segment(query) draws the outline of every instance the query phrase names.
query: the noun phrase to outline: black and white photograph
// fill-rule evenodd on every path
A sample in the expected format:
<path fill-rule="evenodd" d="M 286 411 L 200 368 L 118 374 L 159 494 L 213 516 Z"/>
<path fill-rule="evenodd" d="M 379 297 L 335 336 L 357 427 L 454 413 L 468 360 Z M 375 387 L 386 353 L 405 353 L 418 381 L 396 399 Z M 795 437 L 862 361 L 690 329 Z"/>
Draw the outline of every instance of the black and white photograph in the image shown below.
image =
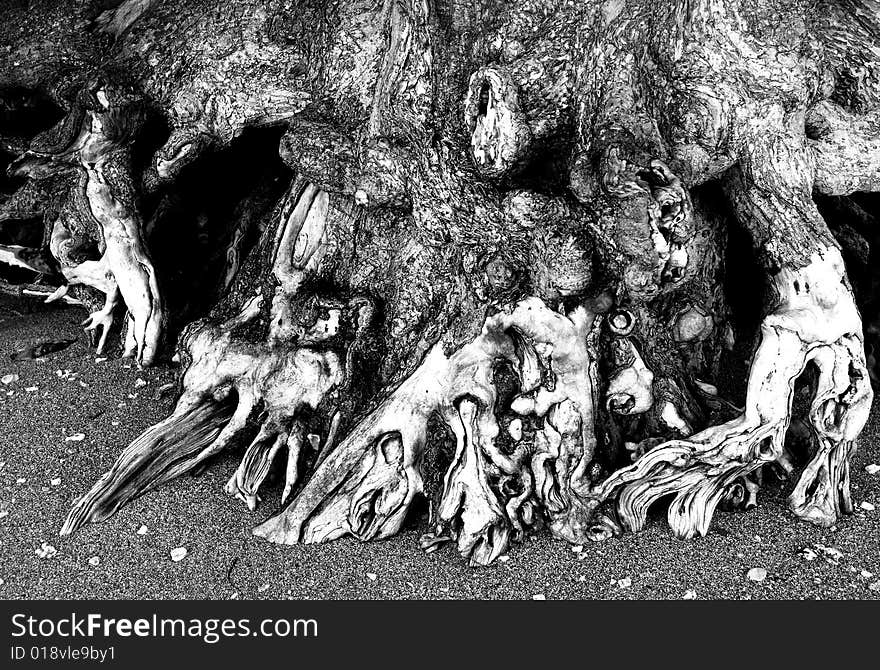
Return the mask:
<path fill-rule="evenodd" d="M 170 617 L 178 601 L 214 601 L 227 613 L 252 601 L 528 601 L 643 601 L 791 601 L 880 600 L 880 413 L 873 402 L 880 363 L 880 0 L 4 0 L 0 6 L 0 598 L 4 601 L 156 601 Z M 65 651 L 11 638 L 10 659 L 76 660 L 88 639 Z M 13 618 L 11 636 L 47 636 L 44 627 Z"/>

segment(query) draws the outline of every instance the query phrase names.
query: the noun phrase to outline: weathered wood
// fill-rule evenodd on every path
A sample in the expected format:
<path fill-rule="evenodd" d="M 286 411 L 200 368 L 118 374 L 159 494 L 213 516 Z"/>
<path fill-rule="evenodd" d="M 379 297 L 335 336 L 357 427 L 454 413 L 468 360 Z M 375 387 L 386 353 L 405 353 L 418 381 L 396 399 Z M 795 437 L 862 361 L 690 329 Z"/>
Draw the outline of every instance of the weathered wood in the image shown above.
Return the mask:
<path fill-rule="evenodd" d="M 113 4 L 67 1 L 25 11 L 16 2 L 0 12 L 0 31 L 12 48 L 0 52 L 0 94 L 10 119 L 38 99 L 54 100 L 66 112 L 57 126 L 26 138 L 0 130 L 26 183 L 7 183 L 0 224 L 43 217 L 44 249 L 19 253 L 16 241 L 0 239 L 9 258 L 54 258 L 67 285 L 86 284 L 104 296 L 85 326 L 101 330 L 100 348 L 123 302 L 130 315 L 126 346 L 144 365 L 156 359 L 168 324 L 193 319 L 179 339 L 183 386 L 174 415 L 139 437 L 69 515 L 64 532 L 111 514 L 126 501 L 240 442 L 249 445 L 226 489 L 253 509 L 278 454 L 286 453 L 284 509 L 255 531 L 276 542 L 318 542 L 346 535 L 372 540 L 398 531 L 416 495 L 431 497 L 431 526 L 421 543 L 429 551 L 451 540 L 471 563 L 490 563 L 522 535 L 546 523 L 555 536 L 577 543 L 643 527 L 649 506 L 670 494 L 669 521 L 678 536 L 707 533 L 715 507 L 724 502 L 754 506 L 762 468 L 806 462 L 790 499 L 795 514 L 828 526 L 850 510 L 847 463 L 872 401 L 861 321 L 842 258 L 872 253 L 876 240 L 862 231 L 876 212 L 832 233 L 813 201 L 814 192 L 840 198 L 880 188 L 880 4 L 875 0 L 683 0 L 665 3 L 637 0 L 494 2 L 243 0 L 225 3 L 134 0 Z M 281 142 L 259 161 L 265 169 L 225 213 L 182 203 L 189 183 L 216 178 L 217 160 L 276 132 Z M 165 294 L 187 252 L 175 257 L 154 240 L 176 239 L 168 221 L 203 241 L 219 272 L 205 283 L 210 315 L 193 298 L 171 302 Z M 733 307 L 754 302 L 758 344 L 737 402 L 722 372 L 752 334 Z M 792 458 L 786 447 L 795 382 L 813 381 L 807 417 L 813 446 Z M 444 462 L 442 476 L 427 472 L 427 463 Z M 750 296 L 738 296 L 748 266 Z"/>

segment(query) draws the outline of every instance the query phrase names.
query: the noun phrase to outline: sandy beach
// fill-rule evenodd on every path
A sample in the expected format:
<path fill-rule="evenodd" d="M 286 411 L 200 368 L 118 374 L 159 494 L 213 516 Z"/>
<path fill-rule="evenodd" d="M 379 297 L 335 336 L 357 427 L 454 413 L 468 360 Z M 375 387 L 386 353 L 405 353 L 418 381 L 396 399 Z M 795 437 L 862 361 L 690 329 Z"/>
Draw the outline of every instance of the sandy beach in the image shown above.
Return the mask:
<path fill-rule="evenodd" d="M 675 540 L 659 513 L 645 532 L 585 546 L 579 552 L 544 533 L 512 547 L 506 558 L 487 568 L 469 568 L 451 545 L 426 556 L 417 545 L 426 520 L 414 519 L 406 530 L 388 541 L 365 543 L 350 539 L 312 546 L 275 546 L 250 535 L 252 527 L 278 510 L 281 485 L 276 483 L 266 491 L 262 505 L 253 514 L 222 490 L 237 463 L 237 453 L 225 454 L 198 477 L 183 477 L 141 497 L 107 521 L 61 539 L 57 533 L 73 500 L 86 491 L 136 435 L 171 411 L 174 397 L 158 389 L 176 379 L 176 368 L 137 369 L 129 361 L 112 358 L 98 362 L 79 326 L 86 313 L 78 308 L 47 309 L 1 297 L 0 302 L 0 376 L 18 375 L 0 390 L 0 598 L 296 598 L 417 598 L 678 599 L 683 597 L 745 599 L 880 598 L 880 508 L 880 475 L 866 473 L 866 464 L 880 463 L 880 412 L 875 408 L 853 462 L 852 486 L 856 512 L 831 530 L 796 521 L 785 505 L 786 488 L 775 484 L 761 491 L 759 508 L 748 512 L 718 513 L 709 536 L 688 542 Z M 48 338 L 76 338 L 74 345 L 39 360 L 11 361 L 9 355 L 21 346 Z M 767 577 L 759 583 L 746 576 L 751 568 L 765 568 Z M 174 562 L 169 553 L 180 546 L 188 550 L 184 559 Z"/>

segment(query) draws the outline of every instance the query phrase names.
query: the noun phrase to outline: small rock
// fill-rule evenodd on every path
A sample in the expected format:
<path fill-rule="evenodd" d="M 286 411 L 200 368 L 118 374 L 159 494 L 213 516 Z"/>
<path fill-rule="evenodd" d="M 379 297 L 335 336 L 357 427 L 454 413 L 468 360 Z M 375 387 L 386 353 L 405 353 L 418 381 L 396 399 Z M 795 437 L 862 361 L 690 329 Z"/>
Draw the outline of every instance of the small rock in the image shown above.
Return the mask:
<path fill-rule="evenodd" d="M 875 506 L 871 503 L 864 501 L 860 504 L 860 509 L 867 511 L 873 511 L 875 510 Z"/>
<path fill-rule="evenodd" d="M 684 600 L 693 600 L 697 599 L 697 595 L 696 591 L 692 589 L 687 589 L 683 597 Z"/>
<path fill-rule="evenodd" d="M 178 562 L 182 560 L 186 557 L 188 552 L 185 547 L 177 547 L 179 548 L 172 549 L 170 553 L 171 560 L 174 562 Z"/>
<path fill-rule="evenodd" d="M 261 593 L 262 593 L 268 590 L 270 586 L 269 583 L 266 583 L 258 587 L 257 591 Z"/>
<path fill-rule="evenodd" d="M 872 583 L 868 586 L 869 589 L 876 592 L 880 592 L 880 580 L 879 580 Z"/>
<path fill-rule="evenodd" d="M 75 433 L 75 434 L 65 437 L 65 441 L 79 442 L 85 439 L 85 433 Z"/>
<path fill-rule="evenodd" d="M 92 567 L 98 566 L 100 562 L 100 558 L 97 556 L 93 556 L 88 559 L 88 561 L 89 565 L 94 566 Z"/>
<path fill-rule="evenodd" d="M 873 577 L 873 573 L 867 570 L 862 569 L 860 572 L 861 577 L 866 578 L 864 579 L 869 579 Z"/>
<path fill-rule="evenodd" d="M 876 464 L 870 464 L 865 467 L 866 472 L 871 475 L 877 475 L 880 471 L 880 465 Z"/>
<path fill-rule="evenodd" d="M 575 545 L 571 547 L 571 551 L 576 554 L 580 554 L 583 550 L 583 545 Z"/>
<path fill-rule="evenodd" d="M 59 477 L 50 480 L 50 484 L 53 486 L 60 486 L 63 480 Z"/>
<path fill-rule="evenodd" d="M 546 596 L 543 594 L 535 594 L 532 596 L 532 600 L 541 601 L 542 601 L 546 600 Z"/>
<path fill-rule="evenodd" d="M 106 357 L 96 357 L 94 360 L 95 363 L 100 363 L 104 362 L 108 360 Z"/>
<path fill-rule="evenodd" d="M 8 385 L 13 383 L 19 379 L 19 375 L 15 374 L 7 374 L 1 377 L 0 376 L 0 380 L 4 385 Z"/>
<path fill-rule="evenodd" d="M 627 577 L 621 579 L 617 581 L 617 584 L 620 589 L 624 589 L 629 588 L 632 584 L 631 578 Z"/>
<path fill-rule="evenodd" d="M 135 533 L 142 536 L 147 534 L 148 530 L 147 526 L 143 525 L 141 525 Z"/>
<path fill-rule="evenodd" d="M 120 424 L 120 422 L 118 421 L 111 421 L 111 425 L 114 426 L 119 426 Z"/>
<path fill-rule="evenodd" d="M 377 574 L 373 573 L 366 573 L 367 578 L 372 581 L 376 581 L 377 579 Z"/>
<path fill-rule="evenodd" d="M 5 582 L 1 577 L 0 580 L 0 586 L 2 586 Z"/>
<path fill-rule="evenodd" d="M 767 572 L 766 569 L 758 567 L 759 568 L 753 568 L 748 571 L 747 576 L 749 580 L 757 582 L 761 582 L 765 580 L 767 576 Z"/>
<path fill-rule="evenodd" d="M 24 389 L 25 391 L 30 393 L 38 391 L 38 387 L 36 386 L 30 386 L 32 387 L 27 387 Z"/>
<path fill-rule="evenodd" d="M 9 511 L 7 510 L 3 510 L 1 511 L 0 512 L 0 519 L 4 518 L 9 515 Z"/>
<path fill-rule="evenodd" d="M 135 388 L 141 388 L 147 385 L 147 383 L 144 379 L 140 378 L 137 378 L 134 384 Z"/>
<path fill-rule="evenodd" d="M 57 549 L 53 546 L 43 541 L 40 548 L 35 551 L 36 555 L 41 559 L 51 559 L 57 555 Z"/>
<path fill-rule="evenodd" d="M 504 563 L 508 562 L 510 560 L 510 556 L 508 554 L 504 554 L 504 555 L 498 557 L 498 560 Z"/>
<path fill-rule="evenodd" d="M 16 479 L 16 484 L 22 485 L 22 484 L 26 483 L 27 479 L 22 477 Z"/>

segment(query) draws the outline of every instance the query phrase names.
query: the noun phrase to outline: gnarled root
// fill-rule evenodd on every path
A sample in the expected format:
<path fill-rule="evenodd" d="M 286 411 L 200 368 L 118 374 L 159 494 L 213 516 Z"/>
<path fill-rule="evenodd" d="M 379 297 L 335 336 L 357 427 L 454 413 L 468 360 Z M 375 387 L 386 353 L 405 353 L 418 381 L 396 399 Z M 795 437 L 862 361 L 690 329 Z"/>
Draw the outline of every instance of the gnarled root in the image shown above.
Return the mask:
<path fill-rule="evenodd" d="M 593 492 L 601 501 L 617 495 L 617 510 L 625 528 L 635 531 L 644 527 L 649 505 L 668 495 L 674 496 L 667 515 L 674 533 L 683 539 L 707 533 L 714 511 L 731 486 L 763 466 L 784 458 L 784 439 L 789 422 L 794 382 L 810 362 L 818 369 L 818 381 L 810 411 L 810 421 L 820 446 L 791 496 L 791 507 L 798 516 L 823 525 L 833 525 L 840 512 L 849 512 L 848 459 L 857 436 L 866 421 L 872 394 L 865 364 L 860 321 L 850 292 L 843 280 L 842 260 L 833 248 L 799 271 L 784 270 L 775 278 L 783 304 L 762 324 L 762 340 L 751 367 L 745 413 L 728 423 L 704 430 L 687 440 L 675 440 L 652 449 L 631 466 L 613 474 Z"/>
<path fill-rule="evenodd" d="M 114 514 L 120 507 L 149 489 L 176 477 L 192 468 L 200 459 L 203 450 L 215 441 L 232 412 L 228 404 L 208 401 L 177 412 L 144 432 L 125 449 L 111 469 L 105 473 L 86 495 L 79 499 L 68 516 L 59 534 L 66 535 L 88 522 L 99 522 Z"/>
<path fill-rule="evenodd" d="M 334 352 L 310 346 L 278 348 L 244 342 L 233 337 L 231 330 L 259 314 L 256 299 L 239 315 L 220 325 L 197 323 L 184 338 L 184 347 L 192 363 L 183 378 L 184 391 L 172 416 L 146 431 L 125 450 L 109 473 L 102 478 L 71 511 L 62 531 L 66 535 L 86 522 L 103 520 L 125 503 L 147 490 L 191 470 L 208 458 L 219 453 L 245 434 L 249 420 L 261 410 L 265 417 L 259 432 L 247 449 L 240 465 L 226 487 L 227 492 L 243 500 L 253 510 L 258 502 L 257 492 L 277 452 L 285 445 L 289 450 L 288 475 L 296 478 L 302 431 L 297 418 L 315 409 L 325 396 L 342 381 L 343 365 Z M 291 489 L 296 481 L 287 481 L 287 492 Z"/>
<path fill-rule="evenodd" d="M 586 344 L 595 318 L 581 307 L 566 316 L 552 311 L 536 298 L 529 298 L 486 319 L 481 335 L 447 358 L 439 344 L 431 350 L 419 368 L 371 414 L 365 418 L 319 466 L 300 494 L 286 510 L 255 529 L 256 534 L 278 543 L 320 542 L 351 534 L 363 540 L 389 536 L 400 529 L 411 501 L 423 490 L 421 466 L 430 416 L 435 412 L 452 428 L 458 446 L 446 475 L 434 531 L 422 539 L 425 549 L 456 538 L 460 553 L 474 563 L 488 564 L 504 552 L 510 540 L 537 520 L 538 510 L 545 507 L 557 534 L 568 539 L 579 537 L 589 515 L 574 513 L 581 495 L 589 490 L 589 467 L 594 453 L 592 364 Z M 502 449 L 498 416 L 510 412 L 526 417 L 544 418 L 543 439 L 524 440 L 521 428 L 511 430 L 513 442 Z M 507 361 L 519 374 L 520 390 L 509 408 L 499 407 L 493 371 L 497 361 Z"/>
<path fill-rule="evenodd" d="M 277 454 L 286 446 L 288 457 L 284 500 L 290 495 L 298 480 L 300 455 L 307 441 L 315 451 L 330 448 L 341 419 L 330 398 L 347 375 L 344 355 L 349 335 L 359 336 L 368 325 L 374 310 L 371 301 L 357 297 L 350 302 L 351 316 L 341 301 L 312 298 L 314 310 L 302 310 L 315 318 L 285 319 L 291 313 L 286 303 L 293 300 L 303 276 L 319 258 L 324 244 L 323 235 L 327 196 L 307 183 L 295 181 L 276 228 L 266 232 L 275 239 L 274 275 L 278 285 L 270 310 L 264 310 L 261 293 L 247 298 L 238 313 L 224 321 L 206 320 L 192 324 L 181 337 L 181 349 L 187 364 L 182 382 L 183 390 L 173 416 L 145 432 L 128 447 L 111 470 L 79 503 L 63 526 L 66 534 L 86 522 L 104 519 L 126 501 L 191 469 L 246 437 L 252 420 L 261 426 L 224 489 L 254 510 L 259 501 L 258 492 Z M 226 410 L 210 420 L 211 430 L 202 429 L 206 408 L 221 404 Z M 266 340 L 253 342 L 242 331 L 259 329 L 262 316 Z M 317 409 L 324 404 L 330 408 L 328 420 Z M 128 346 L 138 341 L 129 327 Z M 325 438 L 306 429 L 315 425 Z"/>
<path fill-rule="evenodd" d="M 77 240 L 60 220 L 55 225 L 50 246 L 69 282 L 93 286 L 108 295 L 104 309 L 93 315 L 86 324 L 92 329 L 100 325 L 105 326 L 99 344 L 103 347 L 117 297 L 121 294 L 129 313 L 129 339 L 125 354 L 136 358 L 139 364 L 150 365 L 158 354 L 165 326 L 166 310 L 153 265 L 143 237 L 143 225 L 137 208 L 129 153 L 131 144 L 144 119 L 144 103 L 124 89 L 96 79 L 83 89 L 72 112 L 59 126 L 60 130 L 32 143 L 32 147 L 10 166 L 10 174 L 40 180 L 74 171 L 78 176 L 70 187 L 67 206 L 68 214 L 99 228 L 103 255 L 99 261 L 72 262 Z M 53 143 L 48 141 L 56 135 L 61 138 Z"/>

